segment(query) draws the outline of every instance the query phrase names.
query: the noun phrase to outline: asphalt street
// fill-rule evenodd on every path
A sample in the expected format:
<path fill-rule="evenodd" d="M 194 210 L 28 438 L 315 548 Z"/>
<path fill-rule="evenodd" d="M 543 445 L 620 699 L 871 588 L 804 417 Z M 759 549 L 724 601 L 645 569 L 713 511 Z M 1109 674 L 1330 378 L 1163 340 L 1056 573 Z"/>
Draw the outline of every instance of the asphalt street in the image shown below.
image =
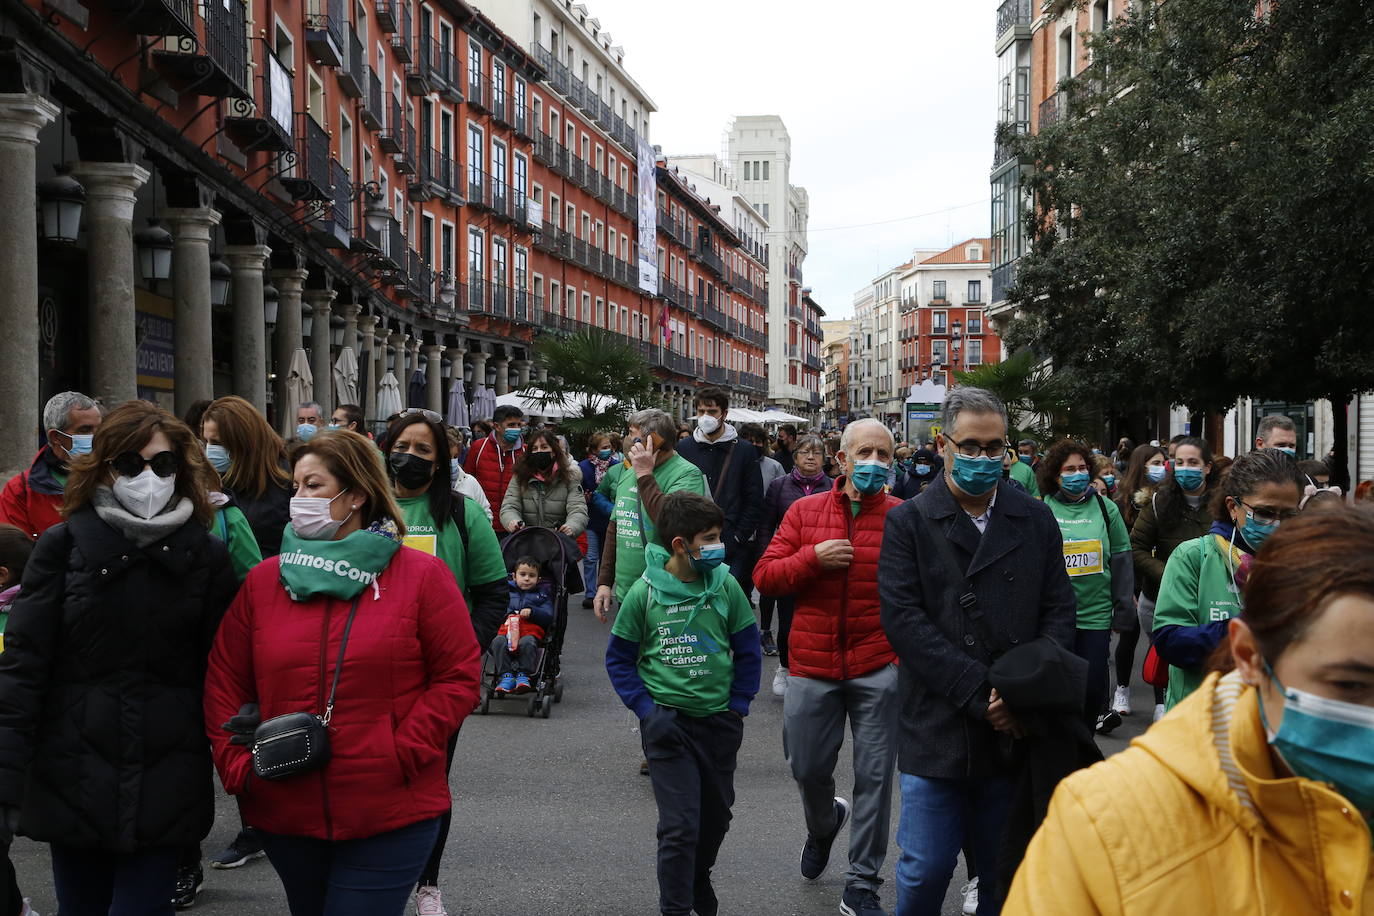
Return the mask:
<path fill-rule="evenodd" d="M 527 718 L 523 702 L 494 703 L 490 716 L 473 715 L 464 725 L 452 774 L 456 813 L 440 880 L 449 914 L 561 914 L 597 916 L 639 916 L 658 912 L 654 869 L 656 811 L 648 778 L 638 775 L 640 755 L 634 720 L 612 691 L 602 663 L 608 629 L 574 601 L 565 652 L 565 695 L 549 720 Z M 814 916 L 836 914 L 843 883 L 847 834 L 840 836 L 828 870 L 816 881 L 804 881 L 797 868 L 804 835 L 797 793 L 787 771 L 781 748 L 781 701 L 768 692 L 777 660 L 765 658 L 763 690 L 748 718 L 738 765 L 734 819 L 714 876 L 723 914 Z M 249 916 L 288 913 L 276 874 L 265 859 L 232 871 L 207 870 L 206 886 L 192 912 Z M 22 887 L 42 916 L 56 912 L 46 847 L 19 839 L 11 852 Z M 1098 740 L 1105 754 L 1115 753 L 1148 725 L 1152 698 L 1136 676 L 1132 699 L 1136 711 L 1114 735 Z M 207 853 L 223 848 L 236 832 L 238 820 L 233 800 L 220 796 L 217 822 L 205 845 Z M 894 797 L 891 846 L 882 872 L 884 905 L 893 906 L 892 877 L 899 798 Z M 851 778 L 847 743 L 837 773 L 838 792 L 847 796 Z M 964 872 L 959 865 L 943 912 L 959 914 L 958 893 Z"/>

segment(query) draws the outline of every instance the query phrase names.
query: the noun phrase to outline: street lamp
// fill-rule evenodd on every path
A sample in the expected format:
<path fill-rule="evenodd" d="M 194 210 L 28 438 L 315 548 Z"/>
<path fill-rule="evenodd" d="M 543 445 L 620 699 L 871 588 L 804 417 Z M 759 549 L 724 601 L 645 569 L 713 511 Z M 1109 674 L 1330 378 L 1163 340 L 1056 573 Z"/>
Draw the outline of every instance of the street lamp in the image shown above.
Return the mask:
<path fill-rule="evenodd" d="M 442 274 L 437 296 L 439 302 L 445 309 L 451 309 L 456 301 L 456 287 L 449 272 L 446 271 Z"/>
<path fill-rule="evenodd" d="M 38 183 L 36 190 L 41 208 L 43 238 L 49 241 L 68 243 L 75 242 L 79 234 L 80 222 L 86 196 L 84 187 L 68 173 L 68 166 L 59 165 L 55 176 Z"/>
<path fill-rule="evenodd" d="M 279 297 L 279 292 L 273 284 L 268 283 L 263 286 L 263 298 L 265 325 L 275 325 L 278 313 Z"/>
<path fill-rule="evenodd" d="M 374 232 L 379 233 L 385 229 L 388 221 L 391 217 L 390 211 L 386 208 L 379 183 L 374 181 L 369 181 L 356 184 L 351 187 L 349 197 L 350 203 L 365 198 L 366 202 L 363 211 L 363 216 L 367 228 Z"/>
<path fill-rule="evenodd" d="M 228 305 L 232 273 L 228 265 L 218 257 L 210 263 L 210 288 L 212 304 L 218 307 L 222 307 Z"/>
<path fill-rule="evenodd" d="M 174 241 L 170 233 L 160 225 L 156 218 L 150 218 L 148 227 L 135 233 L 133 239 L 139 254 L 141 273 L 144 280 L 149 281 L 168 279 L 171 275 L 171 264 Z"/>

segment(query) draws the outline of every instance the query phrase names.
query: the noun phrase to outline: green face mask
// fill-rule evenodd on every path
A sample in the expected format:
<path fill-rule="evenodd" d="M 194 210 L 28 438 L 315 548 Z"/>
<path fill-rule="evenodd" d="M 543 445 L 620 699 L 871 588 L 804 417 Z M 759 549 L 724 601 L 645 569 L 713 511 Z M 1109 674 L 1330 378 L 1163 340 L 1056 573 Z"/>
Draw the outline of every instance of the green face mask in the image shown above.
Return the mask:
<path fill-rule="evenodd" d="M 350 600 L 372 583 L 388 564 L 400 545 L 397 541 L 368 530 L 356 531 L 337 541 L 309 540 L 300 537 L 287 525 L 283 535 L 281 553 L 279 557 L 281 582 L 294 600 L 303 601 L 322 596 Z"/>

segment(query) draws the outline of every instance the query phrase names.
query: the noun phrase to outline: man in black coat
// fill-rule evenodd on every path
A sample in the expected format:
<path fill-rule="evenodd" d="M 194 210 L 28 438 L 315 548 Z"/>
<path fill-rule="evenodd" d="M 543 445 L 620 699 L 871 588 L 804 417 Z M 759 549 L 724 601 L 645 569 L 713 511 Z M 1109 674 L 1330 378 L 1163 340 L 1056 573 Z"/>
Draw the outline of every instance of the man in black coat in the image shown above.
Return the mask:
<path fill-rule="evenodd" d="M 879 582 L 882 624 L 901 661 L 899 761 L 902 807 L 898 836 L 901 855 L 896 868 L 900 913 L 918 915 L 939 913 L 961 844 L 967 836 L 981 880 L 980 895 L 1001 900 L 1005 890 L 996 886 L 999 846 L 1011 800 L 1014 774 L 1004 763 L 1010 738 L 1022 735 L 1020 723 L 989 683 L 989 667 L 1000 653 L 1043 636 L 1071 649 L 1077 605 L 1065 568 L 1058 525 L 1047 507 L 1002 480 L 1002 458 L 1008 446 L 1006 409 L 990 391 L 961 386 L 950 391 L 943 408 L 943 433 L 936 442 L 945 459 L 945 471 L 920 494 L 889 513 L 880 561 Z"/>
<path fill-rule="evenodd" d="M 750 543 L 760 518 L 763 492 L 758 450 L 751 444 L 740 439 L 734 427 L 725 422 L 728 406 L 728 395 L 721 388 L 707 387 L 699 390 L 694 398 L 698 424 L 692 436 L 678 443 L 678 453 L 697 467 L 705 476 L 709 494 L 726 515 L 722 536 L 731 573 L 743 587 L 749 580 Z"/>

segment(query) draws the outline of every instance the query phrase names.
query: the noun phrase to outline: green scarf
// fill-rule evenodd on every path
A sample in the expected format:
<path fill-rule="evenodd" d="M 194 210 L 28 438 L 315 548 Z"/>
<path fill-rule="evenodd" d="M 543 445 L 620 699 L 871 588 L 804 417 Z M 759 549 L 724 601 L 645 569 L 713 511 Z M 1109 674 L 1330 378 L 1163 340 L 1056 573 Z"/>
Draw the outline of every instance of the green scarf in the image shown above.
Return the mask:
<path fill-rule="evenodd" d="M 730 574 L 728 568 L 724 563 L 706 572 L 698 571 L 699 579 L 686 583 L 666 569 L 666 564 L 673 556 L 672 552 L 652 541 L 645 548 L 646 567 L 642 577 L 655 593 L 655 600 L 666 606 L 692 603 L 693 607 L 685 623 L 689 626 L 697 612 L 723 590 L 726 580 Z M 727 617 L 729 608 L 728 601 L 717 605 L 716 610 L 723 619 Z M 702 591 L 696 591 L 699 583 Z"/>
<path fill-rule="evenodd" d="M 383 531 L 365 530 L 356 531 L 339 540 L 309 540 L 299 537 L 288 524 L 283 534 L 282 550 L 279 556 L 281 581 L 292 600 L 305 601 L 320 596 L 348 599 L 355 597 L 381 574 L 401 545 Z"/>

